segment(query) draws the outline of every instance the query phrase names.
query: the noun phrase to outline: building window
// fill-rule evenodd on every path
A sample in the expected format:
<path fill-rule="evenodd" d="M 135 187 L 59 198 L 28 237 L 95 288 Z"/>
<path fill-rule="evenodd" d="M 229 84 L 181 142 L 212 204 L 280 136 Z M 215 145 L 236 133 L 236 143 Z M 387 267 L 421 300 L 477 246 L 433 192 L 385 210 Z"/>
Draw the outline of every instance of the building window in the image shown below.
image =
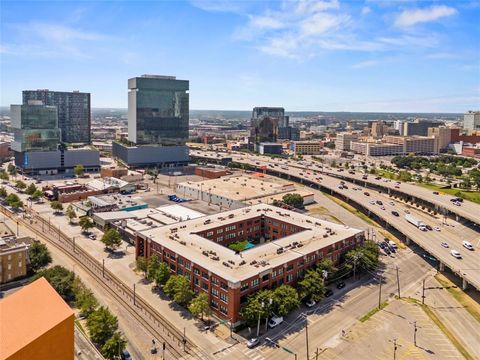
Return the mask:
<path fill-rule="evenodd" d="M 241 286 L 240 291 L 242 292 L 248 289 L 249 287 L 249 285 L 247 281 L 245 284 L 244 282 Z"/>
<path fill-rule="evenodd" d="M 208 291 L 209 288 L 208 283 L 204 282 L 202 282 L 202 288 L 207 291 Z"/>
<path fill-rule="evenodd" d="M 185 268 L 188 270 L 192 269 L 191 268 L 191 263 L 190 262 L 186 262 L 185 264 Z"/>
<path fill-rule="evenodd" d="M 225 290 L 228 290 L 228 285 L 226 283 L 222 282 L 221 283 L 221 288 Z"/>
<path fill-rule="evenodd" d="M 194 268 L 193 270 L 195 275 L 200 275 L 200 270 L 198 268 Z"/>
<path fill-rule="evenodd" d="M 182 258 L 178 258 L 178 260 L 177 261 L 179 265 L 183 266 L 183 262 L 184 263 Z"/>
<path fill-rule="evenodd" d="M 212 295 L 216 297 L 218 297 L 218 290 L 214 288 L 212 288 L 211 291 Z"/>
<path fill-rule="evenodd" d="M 293 274 L 288 274 L 286 280 L 286 282 L 291 282 L 293 279 Z"/>
<path fill-rule="evenodd" d="M 212 307 L 214 308 L 218 308 L 218 303 L 217 301 L 212 299 L 211 304 Z"/>
<path fill-rule="evenodd" d="M 224 303 L 228 303 L 228 296 L 226 294 L 222 293 L 220 293 L 220 298 Z"/>
<path fill-rule="evenodd" d="M 195 277 L 194 278 L 194 284 L 195 286 L 199 286 L 199 279 Z"/>
<path fill-rule="evenodd" d="M 183 269 L 178 268 L 177 270 L 177 274 L 179 275 L 183 275 Z"/>
<path fill-rule="evenodd" d="M 206 236 L 209 237 L 213 236 L 213 231 L 209 231 L 209 233 L 208 231 Z"/>
<path fill-rule="evenodd" d="M 275 278 L 277 275 L 277 271 L 276 270 L 272 272 L 272 278 Z"/>
<path fill-rule="evenodd" d="M 202 272 L 202 276 L 204 279 L 208 279 L 209 277 L 207 272 Z"/>
<path fill-rule="evenodd" d="M 221 312 L 226 315 L 227 313 L 228 315 L 228 309 L 224 306 L 220 306 L 220 312 Z"/>
<path fill-rule="evenodd" d="M 222 242 L 223 240 L 223 236 L 218 236 L 220 237 L 217 237 L 216 241 L 218 242 Z"/>
<path fill-rule="evenodd" d="M 219 234 L 223 233 L 223 228 L 219 228 L 218 230 L 217 228 L 217 234 Z"/>
<path fill-rule="evenodd" d="M 252 288 L 258 286 L 259 284 L 259 279 L 254 279 L 251 283 Z"/>
<path fill-rule="evenodd" d="M 269 274 L 267 274 L 262 277 L 262 282 L 268 281 L 269 279 Z"/>
<path fill-rule="evenodd" d="M 289 264 L 287 267 L 287 271 L 291 271 L 293 268 L 293 264 Z"/>
<path fill-rule="evenodd" d="M 226 239 L 228 240 L 229 239 L 235 238 L 236 236 L 236 234 L 234 233 L 230 233 L 226 235 L 225 238 Z"/>

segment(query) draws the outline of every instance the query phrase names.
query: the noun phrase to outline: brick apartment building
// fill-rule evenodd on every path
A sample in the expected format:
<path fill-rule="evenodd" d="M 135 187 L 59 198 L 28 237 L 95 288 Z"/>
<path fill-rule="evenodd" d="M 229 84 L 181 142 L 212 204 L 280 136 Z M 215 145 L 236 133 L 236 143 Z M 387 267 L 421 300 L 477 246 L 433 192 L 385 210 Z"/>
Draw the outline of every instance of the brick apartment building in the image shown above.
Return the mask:
<path fill-rule="evenodd" d="M 343 253 L 361 244 L 365 240 L 363 231 L 317 219 L 298 213 L 263 204 L 259 204 L 247 208 L 239 209 L 139 232 L 136 239 L 136 256 L 144 256 L 148 258 L 154 254 L 170 266 L 171 272 L 188 278 L 195 293 L 202 291 L 208 292 L 211 309 L 218 316 L 236 325 L 241 322 L 240 310 L 249 295 L 263 288 L 274 288 L 284 284 L 295 285 L 307 270 L 324 258 L 328 258 L 337 263 Z M 228 248 L 229 244 L 247 239 L 250 245 L 243 251 L 237 252 Z"/>

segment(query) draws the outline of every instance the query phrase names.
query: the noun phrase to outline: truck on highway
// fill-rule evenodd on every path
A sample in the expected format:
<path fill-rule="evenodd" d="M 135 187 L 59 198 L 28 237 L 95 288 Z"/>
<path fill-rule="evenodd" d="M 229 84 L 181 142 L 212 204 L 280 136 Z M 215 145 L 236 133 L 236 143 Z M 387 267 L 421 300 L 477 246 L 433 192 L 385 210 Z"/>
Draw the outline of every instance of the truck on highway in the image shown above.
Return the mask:
<path fill-rule="evenodd" d="M 405 217 L 406 220 L 410 223 L 417 227 L 419 229 L 423 231 L 426 231 L 427 229 L 425 224 L 421 221 L 416 218 L 411 214 L 406 214 Z"/>

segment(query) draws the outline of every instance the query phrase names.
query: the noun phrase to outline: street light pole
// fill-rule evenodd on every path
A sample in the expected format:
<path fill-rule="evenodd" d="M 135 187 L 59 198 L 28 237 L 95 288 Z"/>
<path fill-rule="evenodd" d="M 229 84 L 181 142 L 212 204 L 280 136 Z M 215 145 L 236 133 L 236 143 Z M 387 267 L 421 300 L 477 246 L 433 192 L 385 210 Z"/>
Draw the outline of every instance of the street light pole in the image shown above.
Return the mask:
<path fill-rule="evenodd" d="M 261 309 L 259 309 L 258 321 L 257 326 L 257 333 L 256 337 L 258 338 L 260 329 L 260 324 L 261 314 L 261 310 L 262 310 L 264 306 L 264 302 L 262 301 L 261 305 Z"/>
<path fill-rule="evenodd" d="M 307 317 L 305 318 L 306 322 L 306 329 L 305 327 L 306 333 L 306 346 L 307 356 L 307 360 L 311 359 L 310 358 L 309 347 L 308 328 L 308 319 Z M 296 357 L 296 354 L 295 355 Z"/>

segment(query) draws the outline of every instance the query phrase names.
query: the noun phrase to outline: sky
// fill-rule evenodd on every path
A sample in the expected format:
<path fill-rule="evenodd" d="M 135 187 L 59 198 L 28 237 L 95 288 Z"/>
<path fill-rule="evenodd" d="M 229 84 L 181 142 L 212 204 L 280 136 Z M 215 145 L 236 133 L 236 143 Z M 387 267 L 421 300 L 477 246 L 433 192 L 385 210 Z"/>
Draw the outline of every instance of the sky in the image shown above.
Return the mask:
<path fill-rule="evenodd" d="M 261 1 L 192 0 L 188 1 L 11 1 L 1 0 L 0 6 L 0 106 L 21 103 L 21 91 L 27 89 L 46 89 L 62 91 L 78 90 L 92 93 L 92 107 L 127 108 L 127 79 L 144 74 L 173 75 L 190 81 L 190 109 L 249 110 L 256 106 L 282 106 L 288 111 L 460 112 L 480 108 L 480 0 L 432 1 L 397 0 Z"/>

